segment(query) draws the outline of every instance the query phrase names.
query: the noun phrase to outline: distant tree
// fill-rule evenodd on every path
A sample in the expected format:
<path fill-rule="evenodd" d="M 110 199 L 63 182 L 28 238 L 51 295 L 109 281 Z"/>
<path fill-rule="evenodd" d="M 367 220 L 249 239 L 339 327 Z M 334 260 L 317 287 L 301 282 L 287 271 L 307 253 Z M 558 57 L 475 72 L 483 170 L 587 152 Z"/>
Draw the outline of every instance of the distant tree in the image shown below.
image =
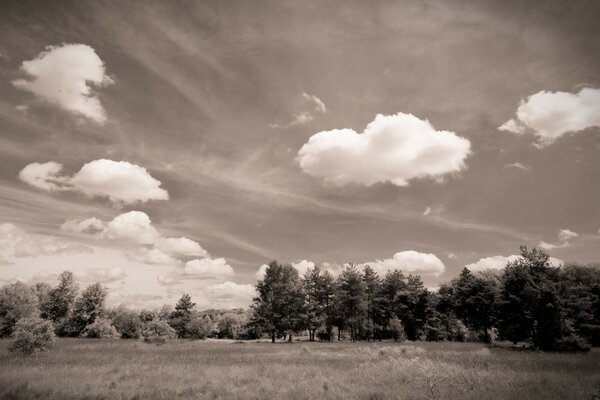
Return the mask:
<path fill-rule="evenodd" d="M 239 334 L 240 334 L 243 326 L 246 322 L 244 315 L 240 314 L 231 313 L 227 313 L 219 317 L 217 324 L 220 339 L 221 338 L 237 339 Z"/>
<path fill-rule="evenodd" d="M 488 330 L 492 328 L 497 305 L 497 301 L 499 289 L 496 280 L 486 279 L 483 277 L 474 275 L 465 267 L 458 277 L 452 281 L 452 290 L 455 304 L 454 309 L 457 317 L 466 323 L 471 329 L 481 332 L 486 343 L 490 343 L 490 336 Z"/>
<path fill-rule="evenodd" d="M 323 310 L 324 306 L 321 302 L 321 297 L 320 299 L 322 280 L 320 267 L 316 266 L 307 271 L 302 280 L 304 287 L 304 292 L 306 301 L 306 305 L 305 309 L 306 313 L 306 327 L 309 333 L 309 341 L 315 341 L 315 333 L 323 323 Z"/>
<path fill-rule="evenodd" d="M 382 315 L 382 326 L 388 326 L 391 319 L 400 317 L 403 308 L 399 302 L 398 294 L 407 289 L 406 279 L 400 270 L 389 270 L 384 277 L 381 287 L 381 304 L 380 304 Z"/>
<path fill-rule="evenodd" d="M 76 300 L 73 309 L 71 317 L 68 324 L 67 333 L 71 336 L 79 336 L 83 333 L 87 326 L 93 324 L 97 318 L 101 317 L 104 311 L 104 304 L 108 291 L 108 290 L 99 283 L 95 283 L 88 286 Z"/>
<path fill-rule="evenodd" d="M 122 339 L 135 339 L 140 338 L 142 321 L 136 313 L 124 307 L 120 307 L 110 312 L 110 317 L 114 326 Z"/>
<path fill-rule="evenodd" d="M 531 342 L 535 347 L 544 350 L 552 350 L 562 335 L 564 322 L 561 313 L 560 301 L 557 282 L 560 271 L 549 264 L 549 255 L 541 250 L 534 249 L 529 250 L 522 245 L 521 250 L 521 257 L 507 265 L 502 279 L 502 285 L 500 293 L 499 318 L 499 324 L 500 334 L 505 338 L 514 342 L 526 340 Z"/>
<path fill-rule="evenodd" d="M 54 328 L 51 322 L 37 317 L 28 317 L 17 320 L 11 341 L 8 347 L 8 351 L 29 355 L 34 353 L 48 350 L 54 346 L 55 342 L 55 337 Z"/>
<path fill-rule="evenodd" d="M 256 286 L 257 295 L 253 300 L 251 325 L 259 327 L 265 332 L 269 332 L 273 343 L 278 336 L 289 334 L 290 342 L 292 333 L 302 328 L 305 317 L 304 296 L 302 282 L 296 269 L 289 265 L 284 265 L 273 261 L 268 265 L 263 279 L 259 280 Z"/>
<path fill-rule="evenodd" d="M 179 338 L 189 337 L 190 333 L 187 329 L 187 326 L 193 317 L 193 312 L 196 304 L 192 302 L 191 298 L 189 294 L 184 294 L 179 300 L 176 305 L 174 310 L 171 314 L 169 319 L 169 323 L 177 332 Z"/>
<path fill-rule="evenodd" d="M 374 339 L 376 334 L 379 330 L 383 320 L 382 303 L 383 303 L 381 295 L 382 287 L 381 281 L 377 273 L 368 265 L 364 267 L 363 276 L 363 280 L 365 284 L 366 308 L 366 319 L 367 323 L 366 330 L 366 334 L 367 340 Z"/>
<path fill-rule="evenodd" d="M 409 340 L 418 340 L 423 333 L 423 329 L 426 323 L 429 309 L 429 302 L 430 296 L 421 279 L 419 275 L 409 275 L 406 284 L 405 289 L 401 290 L 396 294 L 394 302 L 397 308 L 397 315 L 403 322 L 406 335 Z"/>
<path fill-rule="evenodd" d="M 338 279 L 338 303 L 340 307 L 341 315 L 345 324 L 350 328 L 351 340 L 353 341 L 357 340 L 364 321 L 366 317 L 367 308 L 366 293 L 366 285 L 360 272 L 354 264 L 350 264 L 345 267 Z"/>
<path fill-rule="evenodd" d="M 52 287 L 48 283 L 44 282 L 37 282 L 33 288 L 35 292 L 38 299 L 38 307 L 40 311 L 40 317 L 44 319 L 49 319 L 49 316 L 45 314 L 42 310 L 45 304 L 47 304 L 49 300 Z"/>
<path fill-rule="evenodd" d="M 336 299 L 337 285 L 334 276 L 328 271 L 324 271 L 321 276 L 318 299 L 321 306 L 322 318 L 325 325 L 325 335 L 320 336 L 327 339 L 325 340 L 332 341 L 332 330 L 337 318 L 336 309 Z"/>
<path fill-rule="evenodd" d="M 106 339 L 111 338 L 115 338 L 119 337 L 118 331 L 109 319 L 101 318 L 96 318 L 94 322 L 88 325 L 82 333 L 82 337 L 89 338 Z"/>
<path fill-rule="evenodd" d="M 62 329 L 61 325 L 63 325 L 69 317 L 71 311 L 79 289 L 78 285 L 72 272 L 68 271 L 63 271 L 59 276 L 57 286 L 49 290 L 47 295 L 41 303 L 40 306 L 41 315 L 45 318 L 50 319 L 55 325 L 60 334 Z"/>
<path fill-rule="evenodd" d="M 149 343 L 160 344 L 164 344 L 167 340 L 177 338 L 177 332 L 170 326 L 166 320 L 155 319 L 144 324 L 142 330 L 142 336 L 145 342 Z"/>
<path fill-rule="evenodd" d="M 23 318 L 36 317 L 39 315 L 38 304 L 38 298 L 34 289 L 21 282 L 16 282 L 3 286 L 0 290 L 0 336 L 4 337 L 11 335 L 18 320 Z"/>
<path fill-rule="evenodd" d="M 142 310 L 141 310 L 138 316 L 139 320 L 143 323 L 151 321 L 157 318 L 156 313 L 153 311 L 152 311 L 144 309 Z"/>
<path fill-rule="evenodd" d="M 215 324 L 211 318 L 207 315 L 203 316 L 198 316 L 193 318 L 187 323 L 186 330 L 190 338 L 195 339 L 205 339 L 210 336 L 213 332 L 215 328 Z"/>

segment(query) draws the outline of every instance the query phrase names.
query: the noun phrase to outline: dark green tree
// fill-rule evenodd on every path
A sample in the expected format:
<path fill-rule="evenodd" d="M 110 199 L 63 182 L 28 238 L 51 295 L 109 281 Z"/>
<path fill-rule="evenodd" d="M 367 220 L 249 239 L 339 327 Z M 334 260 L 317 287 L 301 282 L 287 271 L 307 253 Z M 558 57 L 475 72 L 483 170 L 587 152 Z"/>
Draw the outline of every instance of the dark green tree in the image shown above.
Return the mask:
<path fill-rule="evenodd" d="M 182 338 L 189 337 L 188 325 L 193 318 L 193 312 L 196 304 L 192 302 L 190 294 L 183 294 L 177 303 L 174 310 L 171 314 L 169 318 L 169 324 L 177 331 L 178 338 Z"/>

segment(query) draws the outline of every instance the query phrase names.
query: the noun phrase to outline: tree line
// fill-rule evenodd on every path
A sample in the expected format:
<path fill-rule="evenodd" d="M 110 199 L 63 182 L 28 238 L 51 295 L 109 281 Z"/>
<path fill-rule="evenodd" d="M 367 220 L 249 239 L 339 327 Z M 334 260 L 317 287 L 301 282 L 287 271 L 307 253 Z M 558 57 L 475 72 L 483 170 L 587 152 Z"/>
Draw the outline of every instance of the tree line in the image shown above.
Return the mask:
<path fill-rule="evenodd" d="M 337 277 L 315 266 L 302 276 L 290 265 L 272 262 L 256 285 L 256 296 L 248 310 L 198 310 L 190 295 L 184 294 L 174 307 L 166 305 L 157 310 L 134 311 L 125 307 L 107 308 L 105 303 L 108 290 L 98 282 L 80 291 L 71 271 L 62 272 L 55 287 L 42 282 L 32 286 L 19 282 L 0 287 L 0 337 L 17 336 L 26 343 L 33 330 L 49 335 L 68 337 L 143 339 L 148 342 L 161 343 L 170 338 L 204 339 L 208 337 L 238 339 L 253 339 L 268 337 L 274 342 L 281 337 L 291 341 L 293 335 L 307 333 L 309 340 L 367 340 L 484 341 L 505 340 L 524 343 L 541 350 L 584 350 L 600 344 L 600 266 L 569 264 L 558 267 L 550 266 L 548 254 L 540 250 L 521 247 L 521 257 L 507 264 L 503 271 L 488 271 L 473 273 L 465 268 L 458 276 L 435 291 L 428 290 L 418 275 L 404 275 L 400 270 L 391 270 L 381 277 L 368 265 L 361 269 L 350 263 Z"/>
<path fill-rule="evenodd" d="M 361 270 L 356 265 L 348 264 L 336 279 L 331 273 L 315 267 L 301 277 L 293 266 L 272 262 L 267 268 L 264 276 L 256 285 L 257 294 L 251 307 L 252 315 L 249 324 L 257 335 L 268 334 L 273 342 L 282 337 L 292 340 L 292 334 L 307 330 L 310 340 L 339 340 L 344 336 L 353 341 L 395 339 L 442 341 L 482 341 L 487 343 L 497 339 L 525 343 L 542 350 L 584 350 L 600 344 L 600 270 L 598 265 L 583 266 L 575 264 L 553 267 L 549 261 L 549 255 L 540 250 L 521 247 L 521 257 L 507 264 L 503 271 L 489 271 L 473 273 L 466 268 L 452 281 L 441 285 L 438 291 L 427 290 L 418 275 L 405 275 L 397 270 L 390 270 L 382 278 L 368 265 Z"/>

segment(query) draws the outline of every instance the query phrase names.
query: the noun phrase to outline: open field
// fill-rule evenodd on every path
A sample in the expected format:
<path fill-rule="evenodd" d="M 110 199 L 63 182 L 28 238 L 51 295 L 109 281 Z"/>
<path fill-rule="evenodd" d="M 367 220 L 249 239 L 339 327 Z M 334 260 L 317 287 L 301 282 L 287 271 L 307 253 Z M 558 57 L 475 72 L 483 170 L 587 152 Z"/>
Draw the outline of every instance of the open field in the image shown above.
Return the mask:
<path fill-rule="evenodd" d="M 214 399 L 437 399 L 591 399 L 600 382 L 600 357 L 597 351 L 581 354 L 561 354 L 539 353 L 487 347 L 472 343 L 330 343 L 280 343 L 176 341 L 160 346 L 125 340 L 61 339 L 51 352 L 27 358 L 12 355 L 6 351 L 8 340 L 0 341 L 0 396 L 4 399 L 167 399 L 183 398 Z"/>

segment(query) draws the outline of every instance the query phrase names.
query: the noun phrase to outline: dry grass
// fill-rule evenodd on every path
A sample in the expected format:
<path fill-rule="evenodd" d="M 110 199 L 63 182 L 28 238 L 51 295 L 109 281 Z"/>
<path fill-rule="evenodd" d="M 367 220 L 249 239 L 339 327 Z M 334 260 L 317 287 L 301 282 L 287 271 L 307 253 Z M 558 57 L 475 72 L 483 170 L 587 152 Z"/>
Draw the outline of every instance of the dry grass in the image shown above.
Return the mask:
<path fill-rule="evenodd" d="M 160 346 L 125 340 L 62 339 L 52 351 L 35 357 L 24 358 L 7 353 L 7 341 L 0 341 L 0 397 L 4 399 L 304 399 L 558 399 L 591 399 L 600 381 L 600 358 L 595 350 L 586 354 L 549 354 L 485 347 L 479 344 L 431 343 L 396 344 L 390 343 L 300 343 L 286 344 L 176 341 Z"/>

